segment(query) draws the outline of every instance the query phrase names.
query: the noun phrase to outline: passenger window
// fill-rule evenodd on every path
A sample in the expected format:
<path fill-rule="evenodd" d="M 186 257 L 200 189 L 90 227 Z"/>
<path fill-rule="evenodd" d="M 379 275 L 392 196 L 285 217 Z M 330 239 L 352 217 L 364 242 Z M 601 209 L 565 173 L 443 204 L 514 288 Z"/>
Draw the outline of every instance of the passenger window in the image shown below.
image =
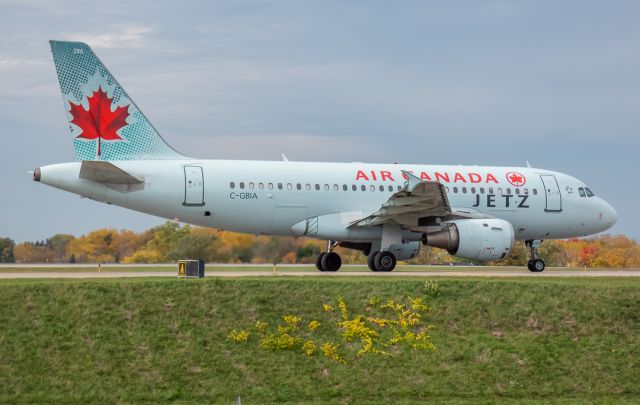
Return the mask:
<path fill-rule="evenodd" d="M 249 189 L 254 189 L 254 183 L 252 182 L 251 181 L 248 185 Z"/>
<path fill-rule="evenodd" d="M 393 186 L 389 185 L 388 188 L 389 192 L 393 192 Z"/>
<path fill-rule="evenodd" d="M 381 185 L 380 184 L 379 189 L 381 192 L 384 192 L 384 187 L 385 186 Z"/>
<path fill-rule="evenodd" d="M 494 191 L 492 187 L 491 186 L 488 190 L 488 194 L 492 195 L 493 193 L 494 195 Z"/>
<path fill-rule="evenodd" d="M 240 182 L 239 185 L 240 189 L 244 189 L 245 187 L 245 186 L 244 182 Z"/>
<path fill-rule="evenodd" d="M 262 189 L 260 190 L 264 189 L 264 184 L 263 183 L 259 183 L 258 187 L 260 188 L 258 189 Z"/>
<path fill-rule="evenodd" d="M 462 193 L 466 193 L 465 194 L 467 193 L 467 188 L 466 187 L 462 187 Z"/>
<path fill-rule="evenodd" d="M 301 190 L 302 189 L 302 185 L 299 183 L 298 182 L 296 186 L 297 190 Z"/>
<path fill-rule="evenodd" d="M 317 191 L 320 190 L 320 185 L 319 184 L 315 184 L 315 188 Z"/>
<path fill-rule="evenodd" d="M 515 189 L 515 194 L 519 195 L 520 193 L 520 189 L 518 188 Z"/>
<path fill-rule="evenodd" d="M 497 194 L 500 195 L 502 194 L 502 188 L 497 188 Z"/>
<path fill-rule="evenodd" d="M 471 187 L 471 193 L 474 194 L 476 193 L 476 191 L 475 187 Z"/>
<path fill-rule="evenodd" d="M 334 184 L 333 189 L 334 187 L 334 191 L 338 191 L 339 190 L 339 186 L 336 184 Z"/>
<path fill-rule="evenodd" d="M 278 189 L 281 190 L 282 190 L 283 186 L 282 183 L 278 183 Z"/>
<path fill-rule="evenodd" d="M 292 190 L 292 184 L 290 183 L 287 184 L 287 189 L 290 190 Z"/>
<path fill-rule="evenodd" d="M 532 189 L 533 195 L 537 195 L 537 189 L 533 188 L 535 189 Z"/>
<path fill-rule="evenodd" d="M 233 189 L 235 188 L 235 182 L 230 182 L 230 188 Z"/>
<path fill-rule="evenodd" d="M 453 187 L 453 191 L 454 193 L 458 193 L 458 188 L 457 187 Z"/>
<path fill-rule="evenodd" d="M 311 190 L 311 185 L 308 183 L 307 183 L 305 188 L 307 189 L 305 190 Z"/>
<path fill-rule="evenodd" d="M 356 191 L 357 190 L 357 186 L 356 185 L 352 185 L 352 191 Z"/>
<path fill-rule="evenodd" d="M 449 193 L 449 188 L 447 187 L 445 187 L 446 192 Z"/>
<path fill-rule="evenodd" d="M 273 183 L 268 183 L 268 188 L 269 190 L 273 190 Z"/>
<path fill-rule="evenodd" d="M 528 195 L 529 193 L 529 192 L 528 188 L 525 188 L 524 191 L 524 195 Z"/>
<path fill-rule="evenodd" d="M 402 186 L 398 185 L 397 188 L 398 191 L 401 191 L 402 190 Z"/>
<path fill-rule="evenodd" d="M 480 187 L 480 193 L 483 194 L 485 193 L 485 191 L 484 187 Z"/>
<path fill-rule="evenodd" d="M 593 197 L 594 195 L 594 194 L 589 188 L 585 188 L 586 193 L 588 197 Z"/>
<path fill-rule="evenodd" d="M 366 191 L 366 186 L 365 185 L 361 185 L 361 189 L 362 191 Z"/>
<path fill-rule="evenodd" d="M 346 191 L 348 190 L 348 186 L 345 184 L 343 184 L 343 190 Z"/>
<path fill-rule="evenodd" d="M 375 191 L 375 185 L 370 185 L 370 191 Z"/>
<path fill-rule="evenodd" d="M 511 189 L 509 188 L 506 189 L 507 194 L 511 195 L 509 194 L 511 194 Z"/>
<path fill-rule="evenodd" d="M 578 187 L 578 190 L 580 197 L 585 197 L 586 195 L 585 190 L 584 192 L 584 188 L 580 187 L 579 189 Z"/>

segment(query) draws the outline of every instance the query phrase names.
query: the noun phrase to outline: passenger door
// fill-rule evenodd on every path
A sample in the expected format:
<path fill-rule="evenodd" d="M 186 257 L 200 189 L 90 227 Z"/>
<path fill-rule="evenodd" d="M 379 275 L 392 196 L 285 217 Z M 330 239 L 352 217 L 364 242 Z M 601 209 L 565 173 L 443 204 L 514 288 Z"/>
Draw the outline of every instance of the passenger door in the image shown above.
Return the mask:
<path fill-rule="evenodd" d="M 540 175 L 544 186 L 546 198 L 546 206 L 545 211 L 550 212 L 558 212 L 562 211 L 562 199 L 559 186 L 556 179 L 554 175 Z"/>
<path fill-rule="evenodd" d="M 183 204 L 185 206 L 204 206 L 204 186 L 203 171 L 201 166 L 184 166 L 185 190 L 185 196 Z"/>

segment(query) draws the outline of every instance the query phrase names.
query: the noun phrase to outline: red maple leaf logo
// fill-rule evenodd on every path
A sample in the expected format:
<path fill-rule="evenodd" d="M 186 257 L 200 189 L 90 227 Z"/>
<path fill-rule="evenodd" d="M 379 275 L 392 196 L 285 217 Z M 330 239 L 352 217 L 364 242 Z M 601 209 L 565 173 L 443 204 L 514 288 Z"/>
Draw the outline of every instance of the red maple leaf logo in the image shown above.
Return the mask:
<path fill-rule="evenodd" d="M 97 91 L 87 98 L 89 106 L 89 110 L 85 110 L 81 104 L 75 104 L 70 101 L 70 112 L 73 118 L 71 122 L 79 127 L 82 132 L 76 138 L 88 139 L 89 140 L 98 139 L 97 155 L 101 156 L 101 140 L 109 141 L 120 140 L 124 140 L 116 132 L 127 125 L 126 120 L 129 116 L 128 107 L 116 106 L 115 110 L 111 111 L 113 99 L 108 97 L 106 92 L 99 87 Z"/>
<path fill-rule="evenodd" d="M 519 186 L 523 186 L 526 182 L 525 176 L 521 174 L 516 172 L 508 172 L 506 175 L 507 180 L 514 186 L 519 187 Z"/>

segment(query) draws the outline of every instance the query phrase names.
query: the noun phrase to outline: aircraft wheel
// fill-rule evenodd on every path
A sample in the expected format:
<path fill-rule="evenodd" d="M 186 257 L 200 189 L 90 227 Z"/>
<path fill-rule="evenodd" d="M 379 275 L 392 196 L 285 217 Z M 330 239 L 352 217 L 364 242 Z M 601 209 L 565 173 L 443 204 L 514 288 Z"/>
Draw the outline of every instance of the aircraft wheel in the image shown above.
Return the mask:
<path fill-rule="evenodd" d="M 372 271 L 378 271 L 375 266 L 374 262 L 375 256 L 380 252 L 370 252 L 370 253 L 367 258 L 367 262 L 368 268 Z"/>
<path fill-rule="evenodd" d="M 537 259 L 533 261 L 532 267 L 532 271 L 535 272 L 542 272 L 545 268 L 545 262 L 541 259 Z"/>
<path fill-rule="evenodd" d="M 333 252 L 327 252 L 321 259 L 321 263 L 322 271 L 328 271 L 333 272 L 338 270 L 341 266 L 342 262 L 340 257 L 337 253 Z"/>
<path fill-rule="evenodd" d="M 396 259 L 392 252 L 385 251 L 381 251 L 376 254 L 374 258 L 374 264 L 375 268 L 379 271 L 387 272 L 391 271 L 395 268 L 396 264 Z"/>
<path fill-rule="evenodd" d="M 315 264 L 317 269 L 320 271 L 323 271 L 322 265 L 322 261 L 323 257 L 328 253 L 326 252 L 321 252 L 317 257 Z"/>
<path fill-rule="evenodd" d="M 528 270 L 533 272 L 534 271 L 533 264 L 534 260 L 529 260 L 527 264 L 527 266 Z"/>

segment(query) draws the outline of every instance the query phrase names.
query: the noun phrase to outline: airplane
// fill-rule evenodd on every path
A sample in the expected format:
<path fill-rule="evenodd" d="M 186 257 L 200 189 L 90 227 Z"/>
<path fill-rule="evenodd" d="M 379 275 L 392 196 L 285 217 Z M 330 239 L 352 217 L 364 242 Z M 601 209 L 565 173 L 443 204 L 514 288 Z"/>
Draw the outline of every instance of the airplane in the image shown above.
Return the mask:
<path fill-rule="evenodd" d="M 453 256 L 483 262 L 501 260 L 509 254 L 517 241 L 524 241 L 530 252 L 528 270 L 542 272 L 546 264 L 537 253 L 542 240 L 585 236 L 608 230 L 617 220 L 616 210 L 575 177 L 554 171 L 529 167 L 464 166 L 394 164 L 296 162 L 285 159 L 281 161 L 206 160 L 187 157 L 170 147 L 87 44 L 79 42 L 49 41 L 78 161 L 43 166 L 33 171 L 34 180 L 93 200 L 195 225 L 253 234 L 315 238 L 328 241 L 327 250 L 318 255 L 316 265 L 319 271 L 337 271 L 343 262 L 335 250 L 337 246 L 361 251 L 366 256 L 369 270 L 380 272 L 393 271 L 397 262 L 413 259 L 423 246 L 445 249 Z"/>

